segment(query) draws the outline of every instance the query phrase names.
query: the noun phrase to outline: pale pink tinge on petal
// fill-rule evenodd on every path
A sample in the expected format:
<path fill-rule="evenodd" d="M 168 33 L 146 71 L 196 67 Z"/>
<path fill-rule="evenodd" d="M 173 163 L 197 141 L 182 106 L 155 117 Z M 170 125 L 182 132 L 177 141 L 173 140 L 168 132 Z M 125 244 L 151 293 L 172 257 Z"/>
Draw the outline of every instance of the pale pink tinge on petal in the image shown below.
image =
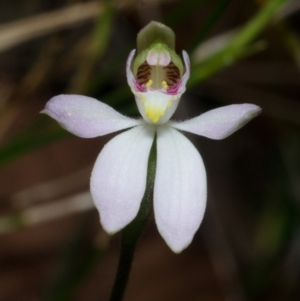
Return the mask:
<path fill-rule="evenodd" d="M 186 85 L 188 80 L 190 77 L 190 62 L 188 54 L 187 55 L 186 51 L 182 51 L 182 54 L 184 59 L 185 67 L 185 71 L 181 79 L 175 84 L 171 86 L 167 89 L 167 93 L 170 95 L 175 95 L 184 93 L 186 89 Z"/>
<path fill-rule="evenodd" d="M 188 55 L 186 51 L 183 50 L 182 53 L 184 59 L 185 67 L 185 72 L 182 78 L 182 85 L 185 86 L 186 86 L 186 84 L 190 76 L 190 60 Z"/>
<path fill-rule="evenodd" d="M 227 137 L 242 127 L 252 119 L 257 116 L 261 113 L 261 108 L 253 104 L 249 104 L 245 104 L 229 105 L 212 110 L 202 114 L 199 116 L 186 121 L 180 122 L 173 122 L 169 124 L 177 129 L 193 133 L 202 136 L 217 140 L 226 138 Z"/>
<path fill-rule="evenodd" d="M 99 101 L 93 98 L 79 95 L 58 95 L 49 100 L 46 105 L 44 110 L 41 112 L 48 115 L 60 123 L 60 125 L 72 133 L 80 137 L 87 138 L 91 138 L 104 135 L 121 130 L 139 125 L 143 122 L 142 121 L 133 119 L 122 115 L 106 104 Z"/>
<path fill-rule="evenodd" d="M 126 62 L 126 73 L 128 85 L 132 88 L 134 88 L 134 76 L 131 69 L 133 57 L 134 57 L 136 51 L 134 48 L 129 54 L 129 55 Z"/>
<path fill-rule="evenodd" d="M 135 49 L 131 51 L 128 57 L 126 64 L 126 72 L 127 80 L 128 84 L 133 92 L 145 92 L 147 89 L 143 86 L 138 83 L 134 77 L 134 76 L 131 69 L 132 67 L 132 62 L 136 51 Z"/>

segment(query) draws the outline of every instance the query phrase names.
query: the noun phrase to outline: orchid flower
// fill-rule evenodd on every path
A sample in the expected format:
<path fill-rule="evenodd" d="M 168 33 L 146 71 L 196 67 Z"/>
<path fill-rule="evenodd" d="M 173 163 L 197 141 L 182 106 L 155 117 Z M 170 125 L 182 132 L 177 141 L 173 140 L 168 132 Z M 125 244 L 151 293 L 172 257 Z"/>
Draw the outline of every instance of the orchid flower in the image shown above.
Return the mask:
<path fill-rule="evenodd" d="M 133 119 L 122 115 L 106 104 L 89 97 L 77 95 L 61 95 L 53 97 L 46 105 L 44 112 L 56 120 L 68 131 L 80 137 L 91 138 L 130 128 L 132 128 L 118 135 L 105 145 L 97 159 L 91 176 L 90 189 L 95 204 L 99 212 L 102 226 L 110 234 L 117 232 L 130 223 L 137 215 L 146 187 L 147 167 L 150 150 L 156 134 L 157 138 L 157 158 L 153 200 L 156 225 L 162 237 L 174 252 L 179 253 L 190 244 L 202 221 L 206 205 L 207 189 L 205 168 L 200 154 L 190 141 L 177 130 L 189 132 L 216 140 L 226 138 L 260 113 L 261 109 L 254 104 L 244 104 L 230 105 L 212 110 L 192 119 L 181 122 L 169 121 L 177 107 L 190 75 L 190 63 L 187 53 L 183 51 L 184 66 L 180 57 L 174 52 L 175 36 L 172 30 L 164 25 L 156 22 L 150 22 L 138 35 L 138 49 L 131 51 L 126 65 L 127 81 L 135 97 L 138 110 L 144 119 Z"/>

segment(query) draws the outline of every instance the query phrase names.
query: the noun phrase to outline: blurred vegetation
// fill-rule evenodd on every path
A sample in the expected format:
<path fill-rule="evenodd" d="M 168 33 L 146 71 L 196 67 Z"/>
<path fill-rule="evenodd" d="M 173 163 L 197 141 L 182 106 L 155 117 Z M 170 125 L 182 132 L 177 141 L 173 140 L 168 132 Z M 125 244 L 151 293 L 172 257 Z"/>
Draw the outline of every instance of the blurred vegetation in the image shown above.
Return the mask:
<path fill-rule="evenodd" d="M 213 222 L 207 226 L 215 237 L 210 240 L 225 238 L 233 254 L 238 276 L 234 281 L 237 288 L 234 293 L 223 292 L 225 300 L 300 300 L 300 230 L 299 226 L 300 182 L 300 148 L 299 115 L 300 79 L 299 2 L 291 0 L 255 0 L 243 2 L 233 0 L 137 1 L 19 1 L 19 7 L 15 12 L 8 0 L 0 4 L 2 23 L 0 27 L 0 110 L 0 166 L 3 170 L 3 176 L 26 155 L 33 155 L 42 148 L 65 140 L 72 136 L 40 112 L 50 97 L 62 93 L 84 94 L 100 99 L 127 115 L 134 116 L 138 114 L 125 77 L 125 61 L 130 50 L 134 48 L 136 33 L 153 18 L 172 27 L 177 34 L 178 49 L 188 49 L 191 57 L 192 69 L 188 86 L 191 97 L 202 95 L 204 104 L 197 111 L 236 102 L 252 102 L 263 107 L 263 115 L 259 130 L 254 128 L 248 134 L 249 140 L 243 144 L 258 153 L 255 158 L 261 158 L 261 168 L 265 168 L 262 176 L 252 170 L 259 162 L 244 162 L 242 154 L 231 161 L 239 166 L 243 179 L 249 178 L 256 190 L 245 194 L 248 199 L 241 200 L 249 211 L 244 226 L 248 235 L 245 244 L 241 245 L 245 238 L 239 235 L 222 216 L 218 219 L 225 231 L 225 235 L 213 231 Z M 44 291 L 42 300 L 73 300 L 80 287 L 91 275 L 108 249 L 108 242 L 97 244 L 91 231 L 93 221 L 89 208 L 81 216 L 72 228 L 70 236 L 63 247 Z M 19 231 L 32 225 L 21 211 L 17 212 L 5 194 L 0 222 L 0 233 Z M 217 81 L 218 77 L 242 63 L 254 66 L 258 60 L 265 69 L 246 69 L 246 85 L 242 75 Z M 293 71 L 286 76 L 281 62 L 287 62 Z M 273 64 L 278 64 L 279 76 L 272 80 L 274 73 Z M 213 88 L 204 90 L 210 84 Z M 244 214 L 241 208 L 240 217 Z"/>

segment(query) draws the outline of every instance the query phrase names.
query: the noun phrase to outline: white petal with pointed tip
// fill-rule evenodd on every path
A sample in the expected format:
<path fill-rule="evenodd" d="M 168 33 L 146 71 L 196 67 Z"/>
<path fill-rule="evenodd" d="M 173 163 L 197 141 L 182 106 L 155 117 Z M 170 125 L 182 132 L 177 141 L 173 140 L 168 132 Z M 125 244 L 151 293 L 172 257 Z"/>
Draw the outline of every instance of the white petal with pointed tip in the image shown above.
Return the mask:
<path fill-rule="evenodd" d="M 127 59 L 126 66 L 126 72 L 127 80 L 128 84 L 133 91 L 134 89 L 134 76 L 131 70 L 132 61 L 136 51 L 135 49 L 131 51 Z"/>
<path fill-rule="evenodd" d="M 45 108 L 42 112 L 47 114 L 56 120 L 66 129 L 70 132 L 80 137 L 87 138 L 91 138 L 104 135 L 110 133 L 135 126 L 140 125 L 142 121 L 129 118 L 119 113 L 109 106 L 93 98 L 79 95 L 58 95 L 48 101 Z"/>
<path fill-rule="evenodd" d="M 90 186 L 93 199 L 98 210 L 99 210 L 101 223 L 103 227 L 108 233 L 112 234 L 120 230 L 133 220 L 137 214 L 145 191 L 148 161 L 149 154 L 154 137 L 154 128 L 145 124 L 144 126 L 139 126 L 120 134 L 108 142 L 99 155 L 97 159 L 92 173 Z"/>
<path fill-rule="evenodd" d="M 188 55 L 186 51 L 183 50 L 182 53 L 184 59 L 185 67 L 185 72 L 182 78 L 182 83 L 183 89 L 182 93 L 183 92 L 185 91 L 185 87 L 188 80 L 190 76 L 190 60 Z"/>
<path fill-rule="evenodd" d="M 168 245 L 174 252 L 179 253 L 190 244 L 194 236 L 202 221 L 206 205 L 206 174 L 202 159 L 200 155 L 192 143 L 179 132 L 166 126 L 162 126 L 158 128 L 157 143 L 157 162 L 155 183 L 154 190 L 154 207 L 156 223 L 160 233 Z"/>
<path fill-rule="evenodd" d="M 207 112 L 199 116 L 183 122 L 178 122 L 170 123 L 174 128 L 210 138 L 218 140 L 223 139 L 227 137 L 242 127 L 261 112 L 261 108 L 255 105 L 245 103 L 247 104 L 230 105 L 218 108 Z"/>

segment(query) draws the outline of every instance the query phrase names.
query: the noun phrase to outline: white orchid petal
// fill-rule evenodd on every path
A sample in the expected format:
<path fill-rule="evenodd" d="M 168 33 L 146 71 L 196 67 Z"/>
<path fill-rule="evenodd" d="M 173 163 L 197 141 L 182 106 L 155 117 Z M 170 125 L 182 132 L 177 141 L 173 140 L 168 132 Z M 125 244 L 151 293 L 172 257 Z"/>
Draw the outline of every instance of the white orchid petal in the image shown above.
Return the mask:
<path fill-rule="evenodd" d="M 170 123 L 174 128 L 210 138 L 218 140 L 223 139 L 227 137 L 242 127 L 261 112 L 261 108 L 255 105 L 245 103 L 247 104 L 230 105 L 218 108 L 207 112 L 199 116 L 183 122 L 176 122 Z"/>
<path fill-rule="evenodd" d="M 127 57 L 126 68 L 126 72 L 127 80 L 128 84 L 133 91 L 135 90 L 134 77 L 134 76 L 131 69 L 132 61 L 136 51 L 134 48 L 129 54 L 128 59 Z"/>
<path fill-rule="evenodd" d="M 111 234 L 120 230 L 133 220 L 137 214 L 145 191 L 148 160 L 149 154 L 154 137 L 154 129 L 150 126 L 145 125 L 136 127 L 121 134 L 112 139 L 102 150 L 97 159 L 91 177 L 91 193 L 96 206 L 99 211 L 101 223 L 104 229 Z"/>
<path fill-rule="evenodd" d="M 191 142 L 179 132 L 171 128 L 165 127 L 159 127 L 157 139 L 157 162 L 155 183 L 154 190 L 154 207 L 156 223 L 160 233 L 168 245 L 174 252 L 179 253 L 190 244 L 195 234 L 201 223 L 204 213 L 206 205 L 206 174 L 204 165 L 200 155 Z"/>
<path fill-rule="evenodd" d="M 185 92 L 185 87 L 188 80 L 190 76 L 190 60 L 188 55 L 186 51 L 183 50 L 182 53 L 184 59 L 185 67 L 185 72 L 183 76 L 181 82 L 182 80 L 182 86 Z"/>
<path fill-rule="evenodd" d="M 109 106 L 108 105 L 97 100 L 89 97 L 78 95 L 58 95 L 48 101 L 45 108 L 42 112 L 47 114 L 56 120 L 66 129 L 70 132 L 80 137 L 89 138 L 100 136 L 117 131 L 135 126 L 140 125 L 142 121 L 129 118 L 119 113 Z"/>

